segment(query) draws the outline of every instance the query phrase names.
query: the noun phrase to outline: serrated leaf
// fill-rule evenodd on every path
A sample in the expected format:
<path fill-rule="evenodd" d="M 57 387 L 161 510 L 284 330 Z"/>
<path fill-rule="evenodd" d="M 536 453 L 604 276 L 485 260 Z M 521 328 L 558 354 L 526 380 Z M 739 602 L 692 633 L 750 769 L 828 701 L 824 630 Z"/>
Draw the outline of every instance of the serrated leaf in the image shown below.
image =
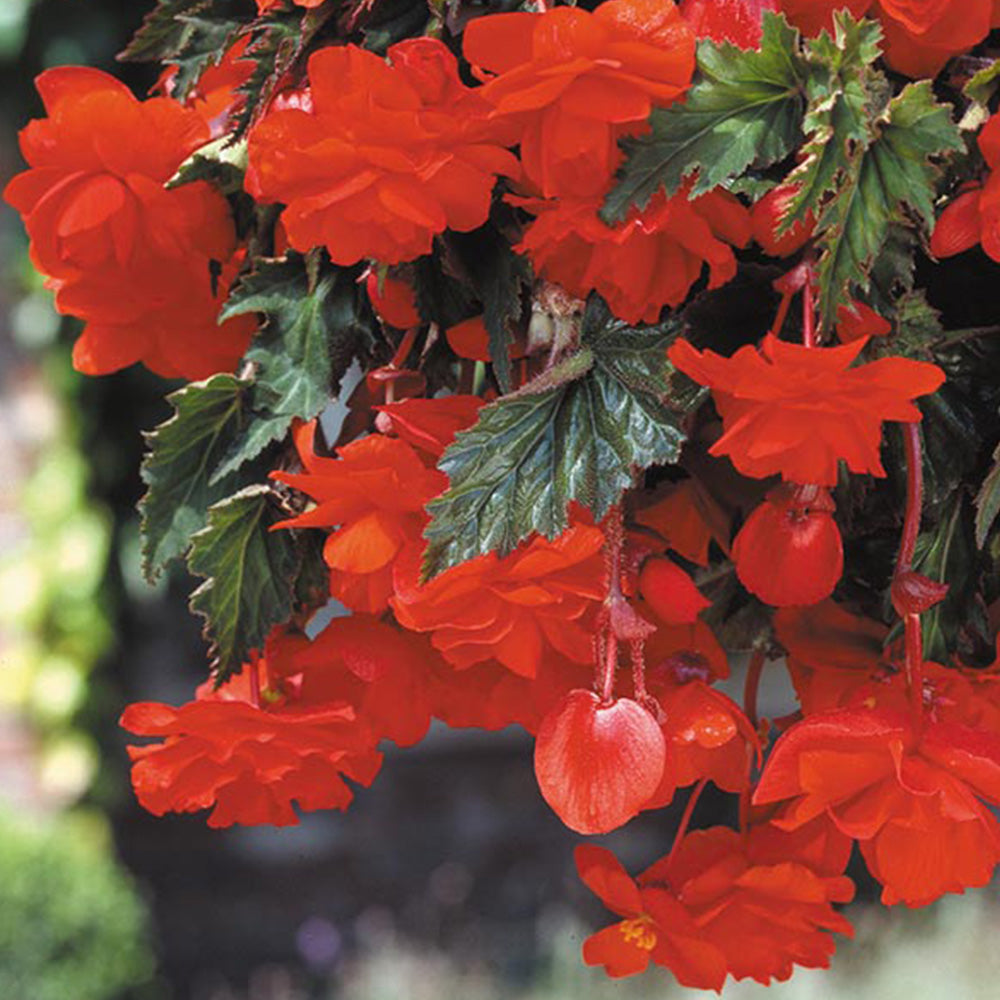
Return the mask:
<path fill-rule="evenodd" d="M 934 183 L 938 170 L 931 158 L 962 148 L 961 138 L 946 106 L 935 103 L 929 80 L 909 84 L 891 101 L 880 124 L 880 130 L 847 179 L 838 185 L 836 194 L 823 211 L 817 224 L 819 307 L 823 324 L 833 325 L 837 307 L 850 299 L 855 287 L 866 288 L 872 263 L 886 240 L 891 223 L 910 223 L 913 218 L 927 230 L 934 224 Z"/>
<path fill-rule="evenodd" d="M 158 0 L 157 5 L 145 16 L 141 25 L 125 49 L 118 55 L 118 59 L 124 61 L 161 61 L 178 54 L 183 48 L 191 28 L 181 18 L 218 6 L 217 0 Z"/>
<path fill-rule="evenodd" d="M 267 320 L 244 357 L 256 367 L 250 399 L 253 416 L 246 432 L 221 462 L 214 475 L 222 477 L 258 454 L 269 442 L 284 435 L 296 417 L 307 421 L 318 415 L 336 392 L 352 361 L 371 347 L 374 318 L 357 282 L 357 269 L 323 266 L 313 279 L 302 255 L 290 253 L 285 259 L 259 261 L 257 268 L 236 283 L 220 315 L 220 321 L 246 313 L 263 313 Z"/>
<path fill-rule="evenodd" d="M 962 88 L 962 94 L 971 101 L 982 106 L 988 105 L 1000 85 L 1000 59 L 995 59 L 971 76 Z"/>
<path fill-rule="evenodd" d="M 974 500 L 975 512 L 975 538 L 977 547 L 982 549 L 1000 511 L 1000 445 L 998 445 L 992 456 L 992 464 Z"/>
<path fill-rule="evenodd" d="M 268 530 L 284 516 L 268 486 L 251 486 L 217 503 L 209 509 L 207 526 L 193 537 L 188 562 L 191 573 L 207 579 L 191 594 L 190 609 L 205 618 L 204 634 L 212 643 L 211 651 L 217 676 L 222 679 L 239 668 L 253 650 L 261 648 L 271 627 L 289 620 L 293 606 L 293 586 L 301 560 L 293 532 Z"/>
<path fill-rule="evenodd" d="M 762 168 L 786 157 L 798 143 L 804 106 L 803 85 L 807 67 L 799 53 L 799 31 L 790 27 L 782 15 L 764 12 L 762 42 L 758 50 L 743 50 L 727 42 L 700 41 L 698 48 L 698 73 L 683 102 L 652 112 L 650 133 L 641 137 L 623 141 L 626 157 L 600 214 L 609 224 L 622 219 L 633 204 L 643 209 L 661 187 L 669 196 L 678 190 L 686 178 L 696 174 L 690 196 L 701 194 L 744 172 L 750 166 Z"/>
<path fill-rule="evenodd" d="M 142 464 L 141 476 L 148 489 L 139 505 L 141 517 L 143 572 L 151 582 L 167 564 L 187 551 L 193 534 L 205 526 L 208 508 L 236 489 L 235 477 L 231 474 L 213 480 L 216 467 L 237 439 L 244 421 L 245 396 L 250 384 L 229 374 L 218 374 L 204 381 L 190 384 L 167 397 L 175 411 L 171 418 L 146 436 L 149 451 Z"/>
<path fill-rule="evenodd" d="M 206 180 L 227 195 L 241 190 L 247 165 L 247 143 L 245 139 L 233 143 L 228 135 L 223 135 L 196 150 L 183 162 L 165 185 L 168 190 L 199 180 Z"/>
<path fill-rule="evenodd" d="M 560 373 L 550 373 L 548 388 L 506 396 L 483 408 L 475 426 L 459 434 L 438 465 L 450 478 L 450 489 L 427 506 L 433 518 L 424 533 L 429 541 L 423 569 L 428 577 L 491 550 L 506 554 L 534 531 L 553 538 L 568 527 L 568 504 L 579 501 L 601 519 L 632 483 L 638 471 L 651 465 L 676 461 L 685 436 L 680 427 L 681 411 L 702 397 L 685 383 L 672 384 L 673 371 L 664 353 L 681 325 L 673 318 L 656 327 L 632 328 L 610 316 L 595 296 L 584 318 L 580 352 L 566 360 Z"/>
<path fill-rule="evenodd" d="M 810 75 L 805 88 L 809 102 L 801 127 L 810 139 L 802 149 L 803 160 L 787 179 L 788 184 L 797 189 L 778 228 L 779 235 L 812 212 L 817 216 L 827 196 L 836 190 L 838 183 L 868 146 L 874 134 L 872 124 L 889 97 L 884 76 L 870 66 L 880 53 L 881 27 L 875 22 L 854 20 L 846 10 L 836 13 L 834 34 L 823 32 L 806 44 Z"/>

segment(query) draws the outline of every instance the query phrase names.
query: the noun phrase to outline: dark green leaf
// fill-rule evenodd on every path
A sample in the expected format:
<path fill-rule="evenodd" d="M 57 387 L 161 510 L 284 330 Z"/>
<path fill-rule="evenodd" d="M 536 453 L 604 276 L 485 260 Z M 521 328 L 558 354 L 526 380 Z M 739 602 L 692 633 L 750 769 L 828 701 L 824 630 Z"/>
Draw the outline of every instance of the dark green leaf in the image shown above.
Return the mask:
<path fill-rule="evenodd" d="M 509 392 L 511 387 L 509 348 L 513 338 L 512 327 L 521 317 L 523 305 L 523 292 L 532 283 L 531 269 L 525 257 L 514 252 L 510 241 L 491 223 L 469 234 L 452 234 L 452 239 L 458 250 L 474 291 L 483 304 L 484 321 L 489 337 L 489 346 L 493 369 L 502 392 Z"/>
<path fill-rule="evenodd" d="M 238 281 L 220 315 L 220 321 L 245 313 L 263 313 L 267 320 L 245 356 L 256 367 L 250 401 L 253 417 L 245 433 L 216 470 L 216 478 L 224 476 L 258 454 L 270 442 L 285 435 L 294 417 L 309 420 L 319 414 L 339 387 L 343 375 L 356 357 L 364 355 L 371 347 L 374 320 L 367 302 L 357 283 L 356 269 L 322 267 L 312 282 L 303 256 L 291 252 L 285 259 L 260 262 L 254 271 Z"/>
<path fill-rule="evenodd" d="M 1000 510 L 1000 444 L 993 454 L 993 463 L 978 492 L 975 499 L 975 536 L 977 546 L 981 549 L 984 545 Z"/>
<path fill-rule="evenodd" d="M 789 175 L 788 183 L 798 188 L 779 227 L 780 233 L 810 213 L 818 214 L 823 204 L 867 147 L 873 137 L 872 122 L 888 98 L 884 77 L 870 67 L 880 52 L 881 27 L 874 21 L 855 21 L 846 10 L 836 13 L 834 34 L 822 33 L 807 43 L 810 72 L 806 90 L 809 102 L 802 126 L 810 141 L 801 149 L 804 156 L 799 166 Z"/>
<path fill-rule="evenodd" d="M 934 223 L 934 183 L 938 170 L 931 158 L 962 148 L 961 138 L 946 106 L 935 104 L 930 81 L 908 84 L 890 103 L 879 124 L 881 130 L 821 214 L 817 227 L 817 244 L 821 253 L 817 272 L 820 286 L 819 305 L 823 322 L 833 325 L 837 307 L 851 298 L 854 287 L 866 288 L 872 263 L 885 242 L 892 223 L 907 223 L 913 218 L 928 230 Z"/>
<path fill-rule="evenodd" d="M 300 555 L 293 532 L 268 530 L 284 516 L 268 486 L 251 486 L 217 503 L 209 510 L 207 526 L 193 537 L 188 562 L 191 573 L 207 578 L 191 596 L 191 609 L 205 618 L 204 633 L 212 644 L 211 653 L 217 678 L 222 679 L 240 667 L 252 650 L 261 648 L 271 627 L 289 620 L 293 606 L 293 584 L 300 565 Z"/>
<path fill-rule="evenodd" d="M 665 356 L 666 348 L 680 326 L 674 318 L 659 326 L 635 329 L 609 317 L 605 307 L 594 296 L 584 319 L 580 349 L 533 385 L 482 408 L 477 425 L 458 435 L 439 465 L 450 476 L 450 489 L 427 507 L 433 517 L 425 533 L 429 542 L 423 570 L 428 577 L 488 551 L 508 552 L 534 531 L 554 538 L 568 526 L 568 503 L 576 500 L 601 519 L 644 467 L 677 460 L 684 435 L 680 427 L 682 412 L 702 396 L 672 370 Z"/>
<path fill-rule="evenodd" d="M 123 61 L 160 61 L 176 55 L 183 50 L 191 28 L 181 19 L 219 6 L 216 0 L 158 0 L 157 4 L 145 17 L 142 24 L 126 47 L 117 57 Z"/>
<path fill-rule="evenodd" d="M 690 194 L 697 195 L 743 173 L 749 166 L 764 167 L 786 157 L 802 138 L 800 128 L 804 103 L 803 88 L 806 66 L 799 53 L 799 32 L 788 25 L 783 16 L 765 11 L 762 42 L 759 50 L 744 50 L 733 45 L 704 40 L 698 45 L 698 74 L 684 101 L 652 112 L 650 134 L 623 142 L 627 157 L 603 206 L 602 217 L 609 223 L 623 219 L 632 205 L 643 208 L 661 187 L 669 195 L 677 191 L 687 177 L 697 174 Z"/>

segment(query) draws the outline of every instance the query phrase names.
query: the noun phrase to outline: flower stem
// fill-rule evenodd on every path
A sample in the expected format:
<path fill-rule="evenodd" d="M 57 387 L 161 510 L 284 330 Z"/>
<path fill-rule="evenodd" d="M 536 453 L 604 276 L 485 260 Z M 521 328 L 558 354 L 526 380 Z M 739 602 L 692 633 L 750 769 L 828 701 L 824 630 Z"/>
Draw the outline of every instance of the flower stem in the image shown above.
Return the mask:
<path fill-rule="evenodd" d="M 904 445 L 907 467 L 907 489 L 906 506 L 902 536 L 896 564 L 896 574 L 911 571 L 920 526 L 923 500 L 923 475 L 920 433 L 917 422 L 903 424 Z"/>
<path fill-rule="evenodd" d="M 770 336 L 778 337 L 784 325 L 790 306 L 794 294 L 794 290 L 789 289 L 784 291 L 776 313 L 775 318 L 769 331 Z"/>
<path fill-rule="evenodd" d="M 759 724 L 757 705 L 759 684 L 766 657 L 763 645 L 756 645 L 753 650 L 748 665 L 745 679 L 743 699 L 744 703 L 744 711 L 752 727 L 756 730 Z"/>
<path fill-rule="evenodd" d="M 811 273 L 808 273 L 803 288 L 803 321 L 802 325 L 803 337 L 803 345 L 808 348 L 816 347 L 815 312 Z"/>
<path fill-rule="evenodd" d="M 667 859 L 668 868 L 674 858 L 687 832 L 696 804 L 708 781 L 708 778 L 702 778 L 694 787 L 685 805 L 684 811 L 677 829 L 671 849 Z"/>

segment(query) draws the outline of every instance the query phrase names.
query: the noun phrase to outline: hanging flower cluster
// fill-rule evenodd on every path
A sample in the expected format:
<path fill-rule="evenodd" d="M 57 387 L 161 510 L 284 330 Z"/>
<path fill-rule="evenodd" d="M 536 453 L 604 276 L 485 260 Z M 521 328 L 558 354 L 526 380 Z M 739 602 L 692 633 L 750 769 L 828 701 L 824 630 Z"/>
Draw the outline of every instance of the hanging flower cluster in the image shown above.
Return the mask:
<path fill-rule="evenodd" d="M 579 876 L 616 917 L 583 943 L 583 960 L 618 978 L 661 965 L 686 986 L 720 990 L 728 977 L 768 983 L 829 962 L 856 887 L 843 872 L 856 843 L 885 904 L 916 906 L 988 881 L 1000 859 L 1000 666 L 990 661 L 1000 602 L 995 517 L 1000 507 L 1000 368 L 994 327 L 948 331 L 915 279 L 914 262 L 976 253 L 975 280 L 1000 261 L 995 184 L 1000 155 L 996 71 L 976 49 L 994 22 L 992 5 L 753 0 L 610 0 L 587 7 L 532 4 L 501 14 L 453 4 L 408 38 L 370 2 L 260 0 L 217 52 L 204 40 L 200 0 L 160 0 L 124 56 L 168 63 L 145 101 L 101 71 L 63 66 L 37 79 L 45 113 L 20 135 L 27 167 L 6 186 L 59 311 L 83 322 L 72 355 L 80 372 L 105 375 L 136 363 L 187 383 L 169 397 L 175 415 L 149 435 L 142 514 L 148 575 L 181 558 L 202 582 L 191 597 L 211 645 L 211 678 L 181 707 L 145 702 L 125 708 L 136 797 L 152 813 L 209 811 L 208 824 L 297 824 L 301 810 L 342 809 L 378 776 L 384 744 L 415 745 L 435 718 L 455 728 L 522 726 L 533 738 L 538 793 L 567 828 L 585 837 L 614 831 L 640 814 L 684 806 L 665 854 L 633 878 L 610 851 L 583 842 L 575 851 Z M 796 694 L 778 719 L 760 717 L 757 693 L 767 663 L 781 659 Z M 736 825 L 692 826 L 706 784 L 735 797 Z M 732 670 L 744 679 L 742 704 L 722 689 Z"/>

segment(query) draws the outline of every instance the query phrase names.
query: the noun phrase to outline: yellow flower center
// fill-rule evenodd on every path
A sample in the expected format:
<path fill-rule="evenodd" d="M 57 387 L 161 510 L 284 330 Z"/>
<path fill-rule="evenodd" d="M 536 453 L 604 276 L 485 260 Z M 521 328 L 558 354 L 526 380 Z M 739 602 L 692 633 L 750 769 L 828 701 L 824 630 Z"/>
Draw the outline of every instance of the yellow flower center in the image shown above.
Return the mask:
<path fill-rule="evenodd" d="M 624 921 L 619 924 L 619 929 L 625 941 L 645 951 L 651 951 L 657 943 L 656 933 L 647 917 L 639 917 Z"/>

